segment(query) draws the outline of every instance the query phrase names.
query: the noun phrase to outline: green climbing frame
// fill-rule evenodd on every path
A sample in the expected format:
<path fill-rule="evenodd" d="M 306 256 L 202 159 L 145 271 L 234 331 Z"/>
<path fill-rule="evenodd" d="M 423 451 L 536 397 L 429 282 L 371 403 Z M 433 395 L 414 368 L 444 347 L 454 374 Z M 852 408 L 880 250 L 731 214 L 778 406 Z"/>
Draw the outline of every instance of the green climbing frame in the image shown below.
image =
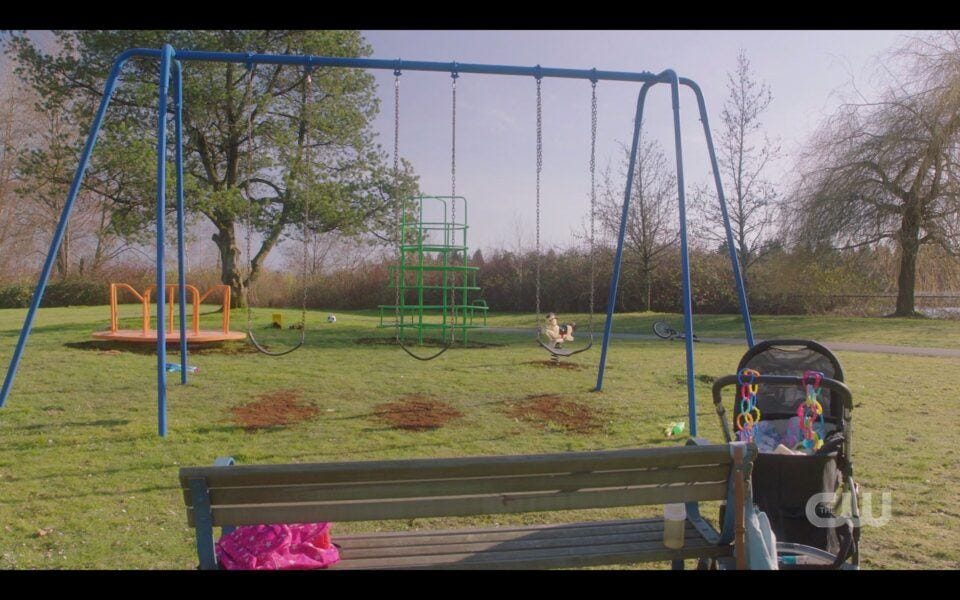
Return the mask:
<path fill-rule="evenodd" d="M 393 328 L 404 342 L 413 341 L 421 345 L 426 341 L 439 341 L 443 344 L 457 342 L 467 345 L 468 330 L 486 327 L 487 305 L 483 299 L 470 299 L 470 294 L 481 291 L 476 280 L 479 267 L 469 265 L 467 239 L 468 224 L 466 199 L 460 196 L 427 196 L 421 195 L 405 201 L 401 211 L 399 263 L 390 269 L 390 279 L 395 290 L 396 304 L 380 306 L 380 328 Z M 427 332 L 440 334 L 431 336 Z"/>

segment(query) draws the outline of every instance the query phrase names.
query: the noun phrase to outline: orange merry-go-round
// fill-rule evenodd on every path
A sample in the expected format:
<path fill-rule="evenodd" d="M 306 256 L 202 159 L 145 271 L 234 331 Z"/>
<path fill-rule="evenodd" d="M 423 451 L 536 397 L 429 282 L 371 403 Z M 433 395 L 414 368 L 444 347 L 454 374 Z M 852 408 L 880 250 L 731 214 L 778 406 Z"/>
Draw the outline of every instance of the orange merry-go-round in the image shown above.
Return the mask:
<path fill-rule="evenodd" d="M 157 342 L 157 330 L 150 327 L 150 299 L 156 288 L 155 284 L 148 286 L 142 294 L 126 283 L 110 283 L 110 330 L 92 333 L 93 338 L 122 342 Z M 230 331 L 230 312 L 231 288 L 226 285 L 215 285 L 202 295 L 194 285 L 184 285 L 190 300 L 191 308 L 186 335 L 188 343 L 197 344 L 241 340 L 247 338 L 244 332 Z M 122 289 L 128 291 L 142 304 L 142 327 L 138 329 L 120 329 L 118 323 L 118 292 Z M 200 330 L 200 304 L 215 292 L 221 292 L 222 328 L 217 330 Z M 171 284 L 166 286 L 167 325 L 166 337 L 167 341 L 180 341 L 179 327 L 174 326 L 174 313 L 177 285 Z"/>

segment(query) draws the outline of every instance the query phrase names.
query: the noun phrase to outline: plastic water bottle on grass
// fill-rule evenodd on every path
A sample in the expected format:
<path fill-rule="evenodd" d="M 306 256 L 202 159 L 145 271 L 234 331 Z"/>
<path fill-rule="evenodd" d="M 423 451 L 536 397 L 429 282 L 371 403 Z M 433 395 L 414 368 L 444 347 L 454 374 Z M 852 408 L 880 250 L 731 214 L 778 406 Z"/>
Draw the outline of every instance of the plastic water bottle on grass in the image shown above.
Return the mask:
<path fill-rule="evenodd" d="M 680 435 L 684 432 L 685 428 L 685 422 L 673 422 L 664 429 L 664 433 L 666 437 L 676 437 Z"/>
<path fill-rule="evenodd" d="M 181 372 L 181 367 L 180 363 L 166 363 L 166 372 Z M 199 367 L 187 365 L 187 373 L 199 373 Z"/>

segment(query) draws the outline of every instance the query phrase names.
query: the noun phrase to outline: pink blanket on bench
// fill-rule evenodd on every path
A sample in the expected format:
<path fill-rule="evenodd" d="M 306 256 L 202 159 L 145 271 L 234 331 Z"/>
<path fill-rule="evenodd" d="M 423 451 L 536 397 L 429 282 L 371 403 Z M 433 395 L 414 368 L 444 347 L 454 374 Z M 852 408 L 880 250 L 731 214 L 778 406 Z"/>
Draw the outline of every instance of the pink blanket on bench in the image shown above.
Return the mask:
<path fill-rule="evenodd" d="M 284 524 L 243 526 L 222 537 L 216 544 L 216 554 L 221 565 L 228 570 L 276 570 L 324 568 L 340 560 L 338 549 L 332 544 L 329 533 L 330 522 L 307 524 Z"/>

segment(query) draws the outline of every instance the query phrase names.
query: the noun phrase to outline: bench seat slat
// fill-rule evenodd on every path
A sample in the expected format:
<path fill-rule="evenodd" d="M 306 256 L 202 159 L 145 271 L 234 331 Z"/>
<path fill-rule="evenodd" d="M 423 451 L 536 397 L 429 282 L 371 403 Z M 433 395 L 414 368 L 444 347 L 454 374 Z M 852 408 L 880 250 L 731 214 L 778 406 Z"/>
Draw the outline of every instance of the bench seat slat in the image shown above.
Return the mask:
<path fill-rule="evenodd" d="M 726 481 L 729 475 L 729 465 L 712 465 L 678 468 L 609 471 L 586 473 L 565 473 L 525 476 L 519 475 L 465 479 L 415 480 L 396 482 L 375 482 L 245 487 L 209 488 L 211 505 L 235 505 L 353 500 L 488 494 L 493 493 L 543 491 L 574 491 L 579 489 L 639 485 Z M 184 501 L 188 507 L 192 504 L 191 494 L 184 490 Z"/>
<path fill-rule="evenodd" d="M 650 524 L 658 519 L 631 519 L 543 525 L 522 525 L 464 529 L 402 531 L 352 534 L 342 537 L 337 536 L 337 543 L 347 539 L 351 548 L 360 548 L 399 545 L 424 545 L 454 543 L 461 539 L 467 541 L 494 540 L 507 540 L 533 533 L 547 537 L 554 535 L 569 535 L 578 536 L 615 534 L 653 527 L 659 527 L 662 531 L 662 525 Z"/>
<path fill-rule="evenodd" d="M 689 485 L 653 486 L 622 489 L 605 489 L 568 492 L 500 494 L 458 497 L 347 501 L 294 504 L 236 506 L 213 506 L 213 526 L 248 525 L 267 523 L 297 523 L 304 522 L 381 520 L 430 517 L 443 517 L 616 507 L 725 499 L 727 488 L 726 482 Z M 194 514 L 192 508 L 188 512 L 188 523 L 194 526 Z"/>
<path fill-rule="evenodd" d="M 409 543 L 404 544 L 402 538 L 391 538 L 378 545 L 369 538 L 356 541 L 348 537 L 335 539 L 342 548 L 342 557 L 346 560 L 369 558 L 477 552 L 483 551 L 496 552 L 530 549 L 578 546 L 596 546 L 637 542 L 662 541 L 664 533 L 663 519 L 652 519 L 643 523 L 621 528 L 593 529 L 588 528 L 517 531 L 505 534 L 492 530 L 462 531 L 460 536 L 445 536 L 430 543 L 425 543 L 425 538 L 408 538 Z M 685 533 L 687 541 L 703 539 L 695 528 L 688 522 Z"/>
<path fill-rule="evenodd" d="M 602 540 L 576 544 L 553 543 L 533 548 L 507 544 L 484 548 L 476 544 L 450 544 L 440 547 L 412 547 L 404 554 L 393 556 L 376 556 L 351 558 L 349 539 L 335 540 L 343 546 L 343 557 L 340 563 L 333 565 L 334 569 L 447 568 L 461 569 L 476 568 L 557 568 L 682 559 L 710 556 L 717 557 L 730 555 L 731 548 L 712 545 L 697 535 L 695 529 L 688 527 L 684 547 L 676 550 L 666 548 L 662 542 L 662 529 L 658 534 L 644 532 L 633 538 L 606 543 Z"/>
<path fill-rule="evenodd" d="M 488 456 L 453 458 L 272 465 L 238 465 L 227 467 L 185 467 L 180 470 L 181 488 L 189 489 L 188 480 L 193 477 L 204 477 L 209 488 L 272 485 L 396 481 L 411 479 L 465 478 L 510 475 L 528 475 L 606 470 L 674 467 L 680 465 L 688 466 L 730 464 L 731 460 L 726 446 L 700 446 L 679 448 L 675 447 L 563 453 L 535 455 Z"/>

